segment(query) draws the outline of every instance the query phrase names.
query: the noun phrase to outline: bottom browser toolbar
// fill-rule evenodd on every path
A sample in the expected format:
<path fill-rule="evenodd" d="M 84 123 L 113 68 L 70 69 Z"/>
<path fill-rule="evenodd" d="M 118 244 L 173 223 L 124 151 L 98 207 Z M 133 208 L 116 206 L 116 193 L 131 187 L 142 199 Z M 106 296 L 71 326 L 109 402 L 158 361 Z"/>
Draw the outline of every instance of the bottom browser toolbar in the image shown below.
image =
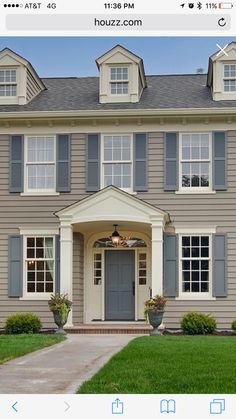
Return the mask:
<path fill-rule="evenodd" d="M 6 395 L 4 394 L 0 396 L 0 417 L 5 418 L 33 419 L 51 418 L 63 418 L 73 419 L 97 418 L 105 419 L 117 417 L 131 419 L 140 419 L 144 417 L 161 418 L 171 417 L 174 419 L 197 419 L 201 416 L 201 419 L 213 418 L 217 415 L 223 418 L 235 418 L 236 406 L 236 395 L 176 395 L 172 394 L 152 395 L 118 394 L 102 395 L 70 395 L 66 394 L 46 395 L 16 395 L 18 394 Z"/>

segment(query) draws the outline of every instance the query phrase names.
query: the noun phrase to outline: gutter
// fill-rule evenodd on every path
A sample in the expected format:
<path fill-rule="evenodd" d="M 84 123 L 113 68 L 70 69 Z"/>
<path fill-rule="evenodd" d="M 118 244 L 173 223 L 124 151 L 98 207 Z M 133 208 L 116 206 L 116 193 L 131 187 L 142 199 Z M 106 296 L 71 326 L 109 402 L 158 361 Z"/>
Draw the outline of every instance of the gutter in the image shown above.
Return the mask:
<path fill-rule="evenodd" d="M 138 109 L 104 110 L 91 110 L 87 111 L 83 110 L 79 111 L 78 110 L 66 111 L 36 111 L 4 112 L 0 112 L 0 119 L 12 118 L 14 119 L 31 118 L 29 119 L 48 118 L 84 118 L 125 117 L 127 118 L 132 117 L 153 117 L 176 116 L 200 116 L 205 115 L 212 116 L 219 115 L 236 116 L 236 108 L 229 107 L 225 108 L 181 108 L 177 109 L 172 108 L 168 109 Z"/>

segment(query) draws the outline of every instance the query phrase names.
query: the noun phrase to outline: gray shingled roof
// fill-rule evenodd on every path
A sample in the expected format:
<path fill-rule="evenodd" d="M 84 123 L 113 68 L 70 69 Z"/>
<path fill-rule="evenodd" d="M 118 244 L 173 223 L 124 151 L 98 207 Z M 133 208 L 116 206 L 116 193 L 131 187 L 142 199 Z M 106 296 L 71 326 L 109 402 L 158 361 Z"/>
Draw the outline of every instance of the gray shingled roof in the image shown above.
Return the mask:
<path fill-rule="evenodd" d="M 193 75 L 173 75 L 147 76 L 147 83 L 148 87 L 143 92 L 142 97 L 139 103 L 100 104 L 98 95 L 99 91 L 99 77 L 70 78 L 49 78 L 41 79 L 48 89 L 43 91 L 27 105 L 0 105 L 0 112 L 55 111 L 89 110 L 134 109 L 153 109 L 184 108 L 215 108 L 236 107 L 236 101 L 212 101 L 210 90 L 206 85 L 207 76 L 202 74 L 197 74 Z"/>

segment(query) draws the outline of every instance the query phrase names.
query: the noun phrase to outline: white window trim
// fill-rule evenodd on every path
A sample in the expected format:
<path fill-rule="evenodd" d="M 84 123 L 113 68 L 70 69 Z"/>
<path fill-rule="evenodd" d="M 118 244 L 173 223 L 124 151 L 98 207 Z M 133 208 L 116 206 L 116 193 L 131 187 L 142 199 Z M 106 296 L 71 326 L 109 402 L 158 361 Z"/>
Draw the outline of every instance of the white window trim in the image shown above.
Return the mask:
<path fill-rule="evenodd" d="M 19 298 L 19 300 L 30 301 L 30 300 L 37 301 L 47 301 L 49 300 L 52 293 L 52 292 L 38 293 L 31 293 L 27 292 L 27 271 L 26 267 L 27 245 L 27 238 L 30 237 L 53 237 L 53 249 L 54 271 L 54 277 L 53 286 L 54 290 L 53 292 L 55 292 L 55 232 L 59 230 L 57 229 L 47 230 L 43 230 L 37 231 L 37 228 L 34 232 L 34 234 L 30 227 L 30 229 L 21 229 L 20 227 L 20 231 L 21 235 L 24 231 L 23 240 L 23 296 Z M 54 232 L 54 234 L 49 234 L 50 231 Z"/>
<path fill-rule="evenodd" d="M 190 229 L 178 228 L 180 229 L 175 229 L 176 235 L 177 233 L 179 237 L 178 250 L 179 280 L 179 296 L 175 298 L 175 300 L 206 301 L 213 301 L 217 299 L 212 296 L 213 289 L 212 278 L 212 234 L 214 234 L 216 229 L 215 228 L 209 229 Z M 196 236 L 205 235 L 209 236 L 209 293 L 192 293 L 194 292 L 187 293 L 182 292 L 182 262 L 181 264 L 182 258 L 182 236 Z"/>
<path fill-rule="evenodd" d="M 235 63 L 225 63 L 223 66 L 223 92 L 226 94 L 236 94 L 236 90 L 232 91 L 231 90 L 229 91 L 225 90 L 224 81 L 227 80 L 235 80 L 236 82 L 236 76 L 234 77 L 229 76 L 225 76 L 225 66 L 228 65 L 235 65 L 236 67 Z"/>
<path fill-rule="evenodd" d="M 24 192 L 20 194 L 22 195 L 20 196 L 45 196 L 58 195 L 60 194 L 56 192 L 56 135 L 54 134 L 47 134 L 43 133 L 45 134 L 34 134 L 25 136 L 24 139 L 25 144 L 24 151 Z M 29 189 L 28 186 L 27 165 L 30 164 L 39 164 L 41 163 L 47 165 L 47 163 L 48 162 L 36 162 L 28 163 L 27 153 L 28 149 L 28 142 L 29 138 L 36 137 L 50 137 L 48 136 L 53 137 L 54 141 L 54 163 L 48 163 L 49 164 L 54 165 L 54 185 L 53 189 Z"/>
<path fill-rule="evenodd" d="M 101 143 L 100 154 L 101 158 L 100 169 L 100 174 L 101 172 L 100 179 L 101 189 L 105 188 L 104 183 L 104 168 L 105 164 L 115 164 L 130 163 L 131 165 L 131 187 L 129 188 L 119 188 L 122 190 L 129 193 L 133 194 L 134 192 L 134 187 L 133 183 L 134 179 L 133 173 L 134 165 L 134 155 L 133 151 L 134 143 L 134 136 L 130 133 L 111 133 L 113 134 L 106 133 L 101 136 Z M 116 160 L 118 161 L 105 161 L 104 158 L 104 137 L 106 137 L 107 136 L 129 136 L 131 140 L 131 150 L 130 148 L 131 155 L 131 159 L 128 161 Z"/>
<path fill-rule="evenodd" d="M 212 137 L 212 132 L 207 132 L 203 131 L 205 132 L 183 132 L 179 133 L 179 153 L 178 157 L 179 161 L 179 190 L 174 193 L 179 194 L 203 194 L 216 193 L 216 191 L 213 191 L 212 186 L 212 141 L 213 135 Z M 182 159 L 182 136 L 185 135 L 195 135 L 193 134 L 200 135 L 198 134 L 205 135 L 209 135 L 209 159 L 207 160 L 191 160 L 191 164 L 193 162 L 199 163 L 204 162 L 209 162 L 209 186 L 207 187 L 182 187 L 182 165 L 184 162 Z"/>
<path fill-rule="evenodd" d="M 109 91 L 111 96 L 118 97 L 122 97 L 126 96 L 130 94 L 130 71 L 129 66 L 117 65 L 112 65 L 114 66 L 109 66 Z M 115 69 L 122 68 L 127 68 L 128 72 L 128 76 L 127 79 L 120 79 L 112 80 L 111 77 L 111 69 L 113 68 L 117 68 Z M 126 93 L 112 93 L 111 90 L 111 85 L 114 83 L 127 83 L 128 85 L 128 92 Z"/>
<path fill-rule="evenodd" d="M 11 67 L 0 68 L 4 71 L 11 70 L 15 70 L 16 74 L 16 81 L 14 82 L 0 82 L 0 86 L 13 85 L 17 86 L 16 87 L 16 95 L 4 96 L 0 96 L 0 99 L 4 99 L 15 98 L 18 96 L 18 73 L 17 68 Z"/>

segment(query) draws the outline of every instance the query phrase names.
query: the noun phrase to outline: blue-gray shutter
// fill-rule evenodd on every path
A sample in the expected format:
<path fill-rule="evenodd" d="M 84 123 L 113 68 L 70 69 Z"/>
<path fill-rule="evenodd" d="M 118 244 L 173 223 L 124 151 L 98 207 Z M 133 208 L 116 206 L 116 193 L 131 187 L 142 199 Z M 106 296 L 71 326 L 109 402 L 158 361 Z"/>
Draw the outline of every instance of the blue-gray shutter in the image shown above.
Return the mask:
<path fill-rule="evenodd" d="M 167 191 L 174 191 L 178 190 L 178 149 L 179 145 L 178 136 L 179 138 L 178 133 L 170 132 L 172 133 L 166 133 L 165 138 L 165 157 L 164 180 L 164 190 Z"/>
<path fill-rule="evenodd" d="M 10 162 L 9 185 L 9 192 L 23 192 L 24 188 L 24 139 L 23 135 L 14 135 L 10 137 Z"/>
<path fill-rule="evenodd" d="M 99 190 L 100 188 L 100 135 L 98 134 L 88 134 L 87 136 L 86 153 L 86 190 L 89 192 L 95 192 Z"/>
<path fill-rule="evenodd" d="M 164 234 L 164 281 L 163 292 L 164 296 L 169 297 L 174 297 L 178 296 L 178 287 L 179 283 L 178 278 L 178 236 L 174 235 Z"/>
<path fill-rule="evenodd" d="M 8 297 L 22 297 L 23 291 L 23 235 L 13 235 L 8 237 L 8 262 L 9 260 L 8 267 Z"/>
<path fill-rule="evenodd" d="M 134 134 L 134 191 L 146 191 L 148 190 L 147 167 L 147 155 L 148 151 L 147 149 L 148 145 L 148 141 L 147 139 L 148 137 L 146 133 L 138 133 Z"/>
<path fill-rule="evenodd" d="M 225 132 L 214 132 L 213 135 L 213 190 L 227 190 L 227 137 Z"/>
<path fill-rule="evenodd" d="M 227 297 L 227 234 L 214 234 L 213 237 L 213 279 L 212 277 L 213 283 L 213 297 Z"/>
<path fill-rule="evenodd" d="M 69 135 L 62 134 L 57 136 L 56 157 L 57 155 L 56 168 L 56 174 L 57 172 L 56 181 L 56 192 L 70 192 L 71 188 L 71 148 L 70 144 L 71 140 Z"/>
<path fill-rule="evenodd" d="M 60 293 L 60 237 L 61 236 L 57 235 L 55 237 L 55 291 L 56 293 Z"/>

